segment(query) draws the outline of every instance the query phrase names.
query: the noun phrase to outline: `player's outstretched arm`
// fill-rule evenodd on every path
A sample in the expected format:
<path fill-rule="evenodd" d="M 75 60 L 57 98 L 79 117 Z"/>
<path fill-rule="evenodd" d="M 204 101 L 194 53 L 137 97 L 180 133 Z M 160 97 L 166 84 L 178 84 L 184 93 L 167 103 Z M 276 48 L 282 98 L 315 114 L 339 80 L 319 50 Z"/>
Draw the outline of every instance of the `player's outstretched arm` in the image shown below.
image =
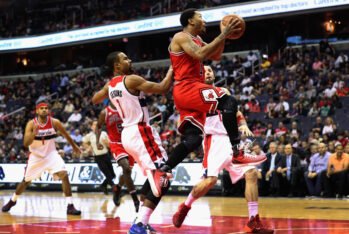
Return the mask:
<path fill-rule="evenodd" d="M 182 32 L 175 35 L 171 44 L 171 50 L 177 51 L 182 50 L 189 55 L 194 58 L 202 61 L 206 59 L 210 59 L 219 60 L 224 49 L 224 45 L 226 37 L 231 33 L 237 31 L 235 30 L 240 30 L 239 25 L 240 23 L 238 19 L 232 19 L 231 20 L 218 36 L 211 42 L 201 47 L 194 43 L 190 36 L 190 35 Z"/>
<path fill-rule="evenodd" d="M 152 82 L 148 81 L 141 77 L 137 75 L 130 75 L 126 77 L 125 84 L 127 88 L 127 89 L 131 90 L 142 91 L 146 93 L 162 94 L 167 92 L 170 88 L 172 83 L 173 72 L 172 67 L 170 67 L 164 79 L 159 83 Z"/>
<path fill-rule="evenodd" d="M 67 132 L 61 122 L 57 119 L 52 118 L 52 121 L 55 129 L 58 130 L 73 148 L 74 153 L 79 155 L 81 154 L 81 150 L 76 144 L 71 137 Z"/>
<path fill-rule="evenodd" d="M 92 103 L 94 104 L 98 104 L 102 102 L 103 102 L 104 99 L 108 98 L 108 89 L 109 83 L 110 82 L 106 83 L 104 87 L 96 93 L 94 95 L 92 98 Z"/>
<path fill-rule="evenodd" d="M 37 132 L 37 124 L 36 126 L 33 120 L 29 120 L 27 124 L 25 130 L 23 144 L 26 147 L 28 147 L 33 141 Z"/>

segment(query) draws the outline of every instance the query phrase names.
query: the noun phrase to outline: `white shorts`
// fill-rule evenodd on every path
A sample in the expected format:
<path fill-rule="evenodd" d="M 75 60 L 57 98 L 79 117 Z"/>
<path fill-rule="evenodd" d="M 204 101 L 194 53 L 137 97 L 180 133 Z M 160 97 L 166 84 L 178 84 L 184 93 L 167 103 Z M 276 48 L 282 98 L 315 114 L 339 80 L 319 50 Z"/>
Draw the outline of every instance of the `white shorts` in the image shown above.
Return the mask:
<path fill-rule="evenodd" d="M 204 151 L 204 155 L 203 166 L 206 171 L 206 176 L 211 176 L 218 177 L 218 175 L 224 168 L 229 172 L 232 182 L 235 183 L 242 178 L 243 178 L 245 173 L 249 170 L 255 168 L 255 166 L 235 166 L 232 162 L 232 157 L 233 153 L 231 144 L 228 135 L 206 135 L 203 144 Z"/>
<path fill-rule="evenodd" d="M 166 160 L 168 159 L 167 154 L 162 145 L 160 137 L 158 133 L 151 126 L 144 124 L 137 124 L 139 125 L 134 125 L 124 128 L 122 132 L 122 143 L 127 153 L 133 157 L 142 170 L 144 175 L 146 175 L 145 170 L 152 170 L 156 169 L 155 162 L 160 163 L 163 159 Z"/>
<path fill-rule="evenodd" d="M 65 163 L 64 162 L 62 158 L 58 153 L 57 151 L 54 151 L 45 157 L 40 157 L 30 153 L 29 157 L 25 171 L 25 173 L 24 178 L 26 182 L 32 181 L 33 180 L 39 178 L 44 171 L 48 171 L 52 175 L 58 172 L 62 171 L 66 171 Z"/>

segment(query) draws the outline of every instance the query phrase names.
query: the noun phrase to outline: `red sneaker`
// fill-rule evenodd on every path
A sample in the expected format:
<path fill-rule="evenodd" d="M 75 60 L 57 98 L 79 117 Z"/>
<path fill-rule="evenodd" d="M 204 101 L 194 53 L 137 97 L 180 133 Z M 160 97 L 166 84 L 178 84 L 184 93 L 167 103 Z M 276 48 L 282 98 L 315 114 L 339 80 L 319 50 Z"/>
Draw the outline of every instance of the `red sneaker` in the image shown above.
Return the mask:
<path fill-rule="evenodd" d="M 258 232 L 256 220 L 254 216 L 252 216 L 244 227 L 244 232 L 247 233 L 256 233 Z"/>
<path fill-rule="evenodd" d="M 265 154 L 257 155 L 252 152 L 251 151 L 252 144 L 251 143 L 247 143 L 247 144 L 240 146 L 238 150 L 237 151 L 236 147 L 233 156 L 232 163 L 236 165 L 234 166 L 240 166 L 238 165 L 245 166 L 247 165 L 252 166 L 259 165 L 267 159 Z"/>
<path fill-rule="evenodd" d="M 191 207 L 186 206 L 184 203 L 181 203 L 177 211 L 173 216 L 172 220 L 175 227 L 180 228 L 186 217 L 188 213 L 191 208 Z"/>
<path fill-rule="evenodd" d="M 274 233 L 274 229 L 268 228 L 268 227 L 263 225 L 260 219 L 258 213 L 255 218 L 257 229 L 258 229 L 258 233 L 268 234 L 272 234 Z"/>
<path fill-rule="evenodd" d="M 152 193 L 153 191 L 154 196 L 159 197 L 162 195 L 162 188 L 166 187 L 167 186 L 169 182 L 169 178 L 173 177 L 172 176 L 170 173 L 167 173 L 160 170 L 147 170 L 146 172 L 149 183 L 151 187 Z"/>

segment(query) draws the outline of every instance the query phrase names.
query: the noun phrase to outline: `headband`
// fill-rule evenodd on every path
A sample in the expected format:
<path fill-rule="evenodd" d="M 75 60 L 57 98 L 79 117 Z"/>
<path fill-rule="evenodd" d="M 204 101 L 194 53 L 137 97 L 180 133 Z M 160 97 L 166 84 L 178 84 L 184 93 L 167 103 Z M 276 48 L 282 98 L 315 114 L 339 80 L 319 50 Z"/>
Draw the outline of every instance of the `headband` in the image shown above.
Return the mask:
<path fill-rule="evenodd" d="M 39 109 L 41 107 L 48 107 L 48 104 L 46 103 L 40 103 L 36 105 L 36 109 Z"/>

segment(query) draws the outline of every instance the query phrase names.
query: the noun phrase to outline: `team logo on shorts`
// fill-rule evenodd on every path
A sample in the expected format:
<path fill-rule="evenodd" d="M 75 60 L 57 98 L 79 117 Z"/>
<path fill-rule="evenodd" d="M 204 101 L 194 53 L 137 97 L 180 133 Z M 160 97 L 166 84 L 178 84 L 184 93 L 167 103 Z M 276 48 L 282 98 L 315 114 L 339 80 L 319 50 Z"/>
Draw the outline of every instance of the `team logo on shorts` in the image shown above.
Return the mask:
<path fill-rule="evenodd" d="M 205 89 L 207 90 L 202 90 L 202 95 L 205 101 L 209 102 L 216 101 L 218 97 L 218 96 L 214 90 L 212 89 Z"/>

